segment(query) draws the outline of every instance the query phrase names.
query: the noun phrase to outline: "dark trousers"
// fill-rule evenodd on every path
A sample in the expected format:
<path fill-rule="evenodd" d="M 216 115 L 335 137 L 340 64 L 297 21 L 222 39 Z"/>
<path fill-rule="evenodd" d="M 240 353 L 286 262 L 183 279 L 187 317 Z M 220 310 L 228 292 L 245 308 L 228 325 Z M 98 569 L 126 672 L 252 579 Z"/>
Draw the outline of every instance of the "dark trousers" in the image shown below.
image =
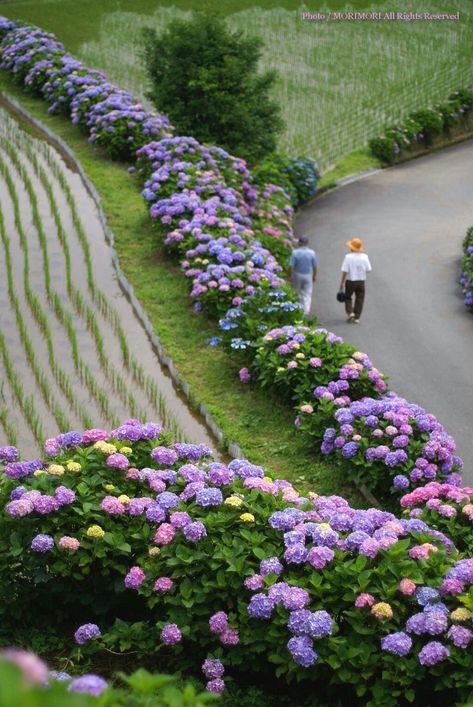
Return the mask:
<path fill-rule="evenodd" d="M 360 318 L 363 306 L 365 294 L 365 281 L 353 281 L 347 280 L 345 284 L 345 293 L 347 297 L 345 303 L 345 307 L 347 315 L 354 313 L 356 319 Z M 352 297 L 355 294 L 355 303 L 353 308 Z"/>

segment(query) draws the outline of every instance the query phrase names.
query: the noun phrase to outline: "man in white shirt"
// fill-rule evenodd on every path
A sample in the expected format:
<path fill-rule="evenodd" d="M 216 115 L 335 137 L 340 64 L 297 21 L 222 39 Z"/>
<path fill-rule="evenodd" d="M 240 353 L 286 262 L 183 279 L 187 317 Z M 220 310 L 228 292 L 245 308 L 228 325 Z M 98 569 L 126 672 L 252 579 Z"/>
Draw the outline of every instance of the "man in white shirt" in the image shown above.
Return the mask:
<path fill-rule="evenodd" d="M 368 256 L 364 251 L 361 240 L 356 237 L 346 243 L 351 252 L 345 256 L 341 269 L 342 273 L 340 286 L 340 290 L 345 289 L 346 298 L 345 303 L 345 307 L 347 315 L 347 321 L 352 322 L 359 323 L 364 301 L 365 293 L 365 289 L 366 273 L 372 270 Z M 352 298 L 355 294 L 355 303 L 353 307 Z"/>
<path fill-rule="evenodd" d="M 317 260 L 315 252 L 307 246 L 309 240 L 307 236 L 302 236 L 298 239 L 299 247 L 293 250 L 290 258 L 288 270 L 289 279 L 299 294 L 299 299 L 303 307 L 305 316 L 309 316 L 311 304 L 313 283 L 315 282 L 317 274 Z"/>

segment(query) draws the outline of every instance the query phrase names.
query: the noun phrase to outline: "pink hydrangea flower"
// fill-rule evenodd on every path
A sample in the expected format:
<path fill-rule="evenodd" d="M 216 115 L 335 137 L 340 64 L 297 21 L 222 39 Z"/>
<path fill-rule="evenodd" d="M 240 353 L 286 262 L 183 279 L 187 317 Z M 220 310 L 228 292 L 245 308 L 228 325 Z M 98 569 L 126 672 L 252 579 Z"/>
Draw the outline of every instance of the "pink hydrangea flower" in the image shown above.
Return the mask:
<path fill-rule="evenodd" d="M 127 589 L 138 589 L 142 585 L 145 580 L 146 576 L 143 570 L 139 566 L 135 566 L 130 569 L 125 578 L 124 583 Z"/>
<path fill-rule="evenodd" d="M 220 640 L 223 645 L 238 645 L 240 641 L 239 635 L 236 629 L 229 628 L 225 630 L 220 634 Z"/>
<path fill-rule="evenodd" d="M 172 589 L 174 583 L 171 578 L 162 576 L 158 578 L 155 582 L 154 587 L 155 591 L 162 593 L 166 593 Z"/>
<path fill-rule="evenodd" d="M 154 537 L 155 544 L 162 545 L 166 545 L 173 541 L 174 536 L 175 538 L 176 531 L 175 527 L 169 523 L 162 523 L 158 528 Z"/>
<path fill-rule="evenodd" d="M 375 601 L 374 597 L 370 594 L 366 593 L 362 593 L 357 596 L 355 603 L 355 607 L 360 608 L 369 607 L 373 606 Z"/>
<path fill-rule="evenodd" d="M 80 546 L 80 542 L 76 538 L 69 536 L 64 536 L 59 539 L 58 544 L 59 548 L 67 551 L 74 552 L 78 550 Z"/>
<path fill-rule="evenodd" d="M 239 372 L 240 381 L 243 383 L 248 383 L 251 379 L 251 375 L 249 369 L 245 367 L 246 368 L 241 368 Z"/>
<path fill-rule="evenodd" d="M 413 581 L 408 578 L 404 578 L 400 581 L 399 588 L 401 592 L 401 593 L 407 596 L 409 596 L 413 595 L 416 589 L 416 585 Z"/>

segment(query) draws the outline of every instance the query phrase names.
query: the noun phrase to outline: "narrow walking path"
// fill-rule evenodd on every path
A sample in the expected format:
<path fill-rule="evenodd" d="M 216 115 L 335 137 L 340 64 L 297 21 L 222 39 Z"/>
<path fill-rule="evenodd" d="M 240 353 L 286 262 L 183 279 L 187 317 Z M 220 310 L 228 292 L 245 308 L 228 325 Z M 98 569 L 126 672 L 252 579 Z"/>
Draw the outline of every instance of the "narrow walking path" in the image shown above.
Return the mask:
<path fill-rule="evenodd" d="M 473 316 L 465 310 L 457 281 L 462 242 L 467 227 L 473 223 L 473 141 L 468 141 L 427 156 L 378 173 L 322 195 L 297 215 L 296 228 L 298 234 L 307 233 L 319 259 L 318 278 L 312 305 L 321 325 L 337 333 L 370 355 L 375 365 L 389 376 L 391 388 L 436 416 L 456 441 L 458 452 L 465 462 L 464 475 L 466 481 L 473 484 Z M 348 324 L 345 320 L 343 305 L 336 301 L 342 259 L 347 250 L 344 243 L 353 237 L 361 237 L 374 269 L 369 275 L 365 307 L 360 325 Z"/>

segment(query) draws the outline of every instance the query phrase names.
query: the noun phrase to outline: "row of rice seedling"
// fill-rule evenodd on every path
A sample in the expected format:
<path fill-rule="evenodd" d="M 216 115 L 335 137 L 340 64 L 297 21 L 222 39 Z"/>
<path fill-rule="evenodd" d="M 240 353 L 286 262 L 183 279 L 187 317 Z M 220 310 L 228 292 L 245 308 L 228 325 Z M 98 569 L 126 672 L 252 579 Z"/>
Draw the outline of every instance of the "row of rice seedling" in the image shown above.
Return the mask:
<path fill-rule="evenodd" d="M 20 377 L 14 368 L 5 339 L 0 329 L 0 353 L 8 382 L 20 408 L 24 415 L 27 423 L 34 436 L 34 438 L 39 446 L 44 438 L 44 434 L 40 418 L 36 411 L 32 397 L 27 397 L 24 392 L 24 388 Z M 7 441 L 12 444 L 12 437 L 9 435 L 10 425 L 2 420 L 2 424 L 7 435 Z"/>

